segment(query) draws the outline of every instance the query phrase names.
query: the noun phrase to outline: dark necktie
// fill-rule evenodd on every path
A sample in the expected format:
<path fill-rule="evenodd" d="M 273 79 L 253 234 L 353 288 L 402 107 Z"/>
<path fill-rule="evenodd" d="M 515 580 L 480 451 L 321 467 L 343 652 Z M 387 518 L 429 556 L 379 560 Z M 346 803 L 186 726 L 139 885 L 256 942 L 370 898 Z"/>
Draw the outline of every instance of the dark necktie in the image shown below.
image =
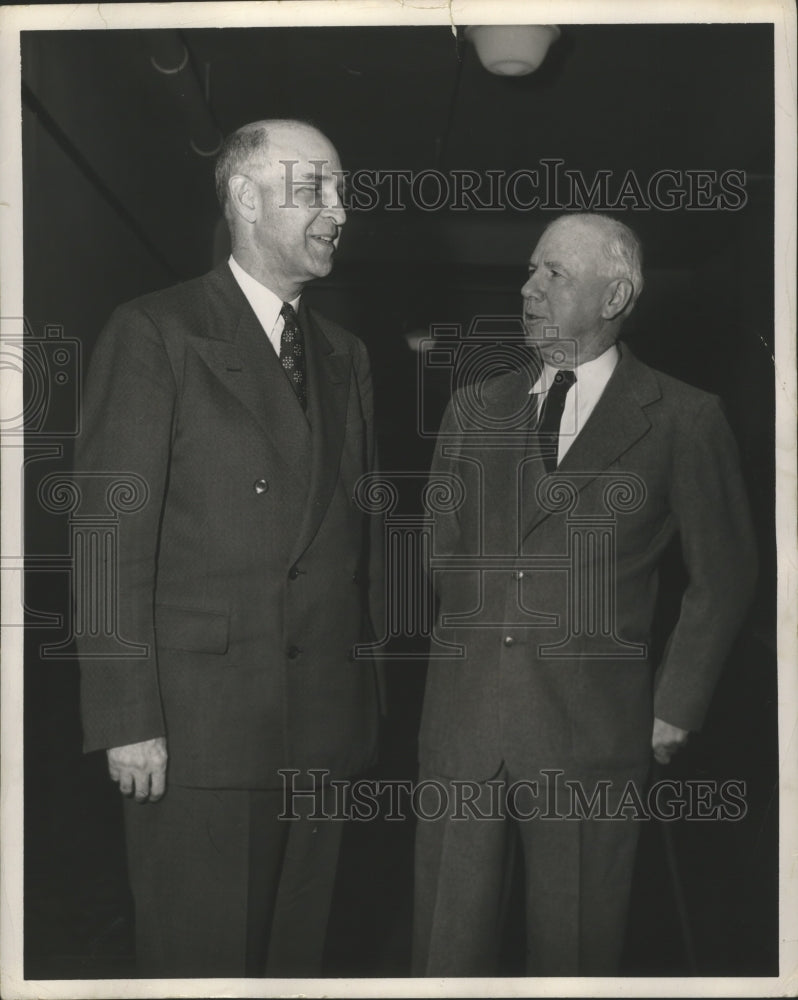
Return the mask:
<path fill-rule="evenodd" d="M 558 370 L 553 383 L 549 390 L 544 403 L 539 423 L 536 431 L 546 471 L 551 472 L 556 468 L 559 439 L 559 431 L 567 393 L 576 380 L 576 374 L 571 370 Z"/>
<path fill-rule="evenodd" d="M 281 337 L 279 357 L 281 364 L 289 379 L 303 410 L 307 409 L 306 367 L 304 337 L 301 329 L 298 323 L 296 314 L 290 303 L 284 303 L 281 310 L 281 315 L 284 319 L 284 325 Z"/>

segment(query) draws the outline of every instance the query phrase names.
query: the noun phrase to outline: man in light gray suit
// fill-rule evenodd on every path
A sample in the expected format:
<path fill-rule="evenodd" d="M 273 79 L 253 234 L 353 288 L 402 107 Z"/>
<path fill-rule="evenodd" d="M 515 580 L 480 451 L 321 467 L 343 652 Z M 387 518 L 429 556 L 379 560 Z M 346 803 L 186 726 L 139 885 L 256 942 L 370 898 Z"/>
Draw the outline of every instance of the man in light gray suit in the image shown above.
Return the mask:
<path fill-rule="evenodd" d="M 421 777 L 440 780 L 455 798 L 454 784 L 466 781 L 475 806 L 461 817 L 419 822 L 417 838 L 414 972 L 431 976 L 490 975 L 495 967 L 514 825 L 523 844 L 528 972 L 534 975 L 610 975 L 618 971 L 639 825 L 626 810 L 615 819 L 598 819 L 584 803 L 605 788 L 607 813 L 616 815 L 631 784 L 643 802 L 651 757 L 664 764 L 702 723 L 712 692 L 753 591 L 756 557 L 737 449 L 717 398 L 645 366 L 617 338 L 642 288 L 640 245 L 634 234 L 616 219 L 584 214 L 560 217 L 548 226 L 532 254 L 522 292 L 525 327 L 543 362 L 537 369 L 506 374 L 480 386 L 484 412 L 475 420 L 472 396 L 455 394 L 442 423 L 433 471 L 460 478 L 465 502 L 437 519 L 435 556 L 449 559 L 449 568 L 435 573 L 441 623 L 437 635 L 465 648 L 464 658 L 430 662 L 420 737 Z M 677 536 L 688 578 L 678 619 L 660 662 L 652 663 L 650 645 L 661 558 Z M 496 810 L 496 794 L 513 789 L 521 794 Z M 552 809 L 551 786 L 571 793 Z M 488 426 L 507 428 L 503 439 L 484 431 Z"/>

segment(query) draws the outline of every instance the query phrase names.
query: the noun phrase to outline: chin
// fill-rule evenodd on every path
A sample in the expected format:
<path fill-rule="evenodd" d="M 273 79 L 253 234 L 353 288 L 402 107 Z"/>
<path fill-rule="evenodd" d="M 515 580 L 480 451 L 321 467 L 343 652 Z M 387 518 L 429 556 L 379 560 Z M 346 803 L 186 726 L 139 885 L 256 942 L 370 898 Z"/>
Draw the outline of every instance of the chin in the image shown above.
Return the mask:
<path fill-rule="evenodd" d="M 308 273 L 314 278 L 326 277 L 332 270 L 335 257 L 331 254 L 329 258 L 314 258 L 308 262 Z"/>

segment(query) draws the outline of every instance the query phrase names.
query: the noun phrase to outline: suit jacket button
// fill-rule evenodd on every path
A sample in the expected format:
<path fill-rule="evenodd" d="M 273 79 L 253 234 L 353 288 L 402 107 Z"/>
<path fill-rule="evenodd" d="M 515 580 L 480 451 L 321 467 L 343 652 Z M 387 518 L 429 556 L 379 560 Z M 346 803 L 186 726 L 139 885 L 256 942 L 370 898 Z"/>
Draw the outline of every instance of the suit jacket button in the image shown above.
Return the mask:
<path fill-rule="evenodd" d="M 511 636 L 507 636 L 503 639 L 505 647 L 510 647 L 514 645 L 515 639 Z"/>
<path fill-rule="evenodd" d="M 352 581 L 355 585 L 360 583 L 360 575 L 358 571 L 355 571 L 352 576 Z"/>
<path fill-rule="evenodd" d="M 295 564 L 289 571 L 288 576 L 291 581 L 296 580 L 300 574 L 300 571 Z"/>
<path fill-rule="evenodd" d="M 295 646 L 291 646 L 287 651 L 287 655 L 289 659 L 293 660 L 299 657 L 302 651 L 299 647 Z"/>
<path fill-rule="evenodd" d="M 265 479 L 262 478 L 255 481 L 253 485 L 254 492 L 259 495 L 264 494 L 269 490 L 269 482 Z"/>

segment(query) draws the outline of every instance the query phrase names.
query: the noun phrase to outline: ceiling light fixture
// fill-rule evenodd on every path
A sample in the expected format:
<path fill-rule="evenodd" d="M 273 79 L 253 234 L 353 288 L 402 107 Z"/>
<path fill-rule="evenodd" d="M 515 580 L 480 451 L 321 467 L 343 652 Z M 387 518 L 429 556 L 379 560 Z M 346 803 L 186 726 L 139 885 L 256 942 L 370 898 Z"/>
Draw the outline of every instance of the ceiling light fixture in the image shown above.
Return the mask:
<path fill-rule="evenodd" d="M 474 44 L 478 56 L 485 69 L 494 74 L 508 76 L 520 76 L 535 72 L 543 62 L 550 46 L 562 33 L 557 25 L 487 25 L 475 26 L 465 27 L 465 37 Z"/>

